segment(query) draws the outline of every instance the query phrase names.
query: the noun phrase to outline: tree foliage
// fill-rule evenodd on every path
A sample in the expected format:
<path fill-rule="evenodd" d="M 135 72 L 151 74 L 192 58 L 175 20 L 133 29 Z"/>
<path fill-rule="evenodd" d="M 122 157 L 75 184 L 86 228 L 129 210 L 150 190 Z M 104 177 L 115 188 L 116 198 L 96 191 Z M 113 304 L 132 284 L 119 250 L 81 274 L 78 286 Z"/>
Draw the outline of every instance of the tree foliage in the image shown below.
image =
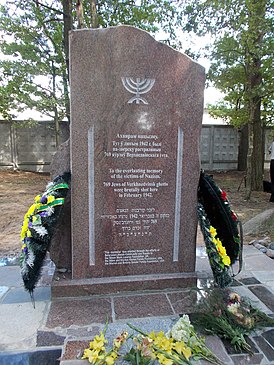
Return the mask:
<path fill-rule="evenodd" d="M 264 152 L 263 147 L 263 125 L 273 123 L 273 93 L 274 89 L 273 74 L 273 4 L 271 0 L 208 0 L 198 1 L 190 0 L 183 7 L 188 20 L 185 30 L 194 32 L 199 35 L 210 33 L 213 39 L 212 45 L 206 51 L 211 62 L 211 66 L 208 73 L 208 80 L 225 94 L 223 99 L 218 105 L 210 105 L 211 114 L 225 119 L 236 126 L 248 125 L 249 131 L 249 161 L 248 171 L 250 183 L 250 190 L 260 190 L 262 186 Z"/>
<path fill-rule="evenodd" d="M 225 94 L 223 103 L 216 106 L 210 106 L 213 114 L 228 117 L 231 123 L 237 127 L 249 123 L 249 115 L 248 110 L 250 97 L 255 94 L 260 98 L 261 104 L 261 119 L 264 126 L 273 122 L 274 107 L 273 90 L 274 92 L 273 69 L 273 56 L 274 48 L 271 35 L 273 29 L 271 20 L 267 14 L 267 9 L 263 10 L 262 21 L 259 20 L 259 14 L 255 15 L 252 21 L 247 18 L 253 15 L 252 11 L 248 11 L 248 8 L 243 7 L 241 11 L 241 17 L 237 18 L 239 22 L 233 27 L 234 31 L 230 34 L 225 32 L 214 44 L 214 49 L 211 53 L 211 65 L 208 75 L 209 80 L 219 89 Z M 260 79 L 259 84 L 250 89 L 251 78 L 253 73 L 257 75 Z M 263 7 L 263 1 L 259 5 Z M 261 26 L 257 26 L 257 20 Z M 252 27 L 257 29 L 253 32 Z M 251 10 L 256 11 L 255 7 Z"/>
<path fill-rule="evenodd" d="M 248 122 L 248 103 L 250 91 L 248 87 L 250 74 L 257 71 L 257 67 L 253 64 L 255 60 L 259 60 L 259 68 L 262 79 L 261 84 L 252 90 L 252 94 L 257 93 L 262 101 L 262 110 L 264 124 L 271 124 L 273 120 L 274 103 L 273 96 L 274 89 L 273 70 L 273 54 L 274 50 L 273 37 L 273 3 L 269 0 L 242 0 L 216 1 L 209 0 L 205 1 L 191 1 L 185 8 L 185 12 L 188 18 L 188 22 L 185 29 L 194 32 L 199 35 L 204 35 L 210 32 L 213 40 L 206 53 L 211 62 L 208 74 L 208 80 L 217 88 L 225 94 L 223 101 L 216 105 L 209 105 L 213 115 L 224 117 L 237 127 Z"/>
<path fill-rule="evenodd" d="M 0 22 L 2 31 L 1 38 L 1 47 L 2 53 L 7 56 L 0 62 L 1 72 L 1 83 L 0 94 L 4 101 L 1 111 L 2 115 L 7 119 L 12 119 L 14 112 L 20 112 L 26 109 L 33 109 L 42 113 L 50 119 L 58 118 L 62 119 L 65 114 L 63 103 L 64 97 L 64 89 L 61 81 L 65 76 L 65 69 L 62 62 L 63 58 L 63 54 L 62 47 L 58 47 L 62 40 L 62 27 L 60 22 L 53 20 L 49 11 L 45 8 L 38 5 L 33 1 L 29 2 L 25 2 L 21 1 L 13 2 L 8 1 L 5 6 L 1 6 L 1 15 Z"/>
<path fill-rule="evenodd" d="M 65 117 L 70 118 L 69 104 L 68 59 L 68 33 L 70 29 L 82 27 L 88 28 L 93 27 L 104 27 L 124 24 L 136 26 L 152 33 L 162 30 L 167 42 L 178 47 L 175 31 L 181 21 L 181 16 L 179 11 L 175 6 L 176 1 L 154 0 L 104 0 L 100 1 L 92 0 L 32 0 L 28 1 L 18 0 L 8 1 L 0 7 L 1 48 L 4 58 L 0 63 L 0 94 L 1 100 L 0 113 L 6 120 L 12 120 L 16 114 L 27 109 L 35 110 L 57 123 Z"/>

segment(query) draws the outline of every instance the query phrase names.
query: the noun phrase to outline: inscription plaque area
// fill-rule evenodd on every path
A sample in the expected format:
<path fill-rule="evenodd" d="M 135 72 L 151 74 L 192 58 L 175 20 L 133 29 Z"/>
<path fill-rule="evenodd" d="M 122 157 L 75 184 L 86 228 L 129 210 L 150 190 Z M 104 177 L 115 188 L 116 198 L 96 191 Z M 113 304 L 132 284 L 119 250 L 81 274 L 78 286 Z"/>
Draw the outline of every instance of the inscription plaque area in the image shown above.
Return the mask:
<path fill-rule="evenodd" d="M 175 223 L 180 220 L 180 214 L 175 210 L 176 204 L 176 191 L 181 190 L 183 185 L 176 186 L 177 176 L 182 174 L 182 169 L 177 167 L 182 165 L 182 140 L 178 136 L 181 131 L 169 129 L 169 138 L 156 130 L 157 134 L 152 132 L 121 133 L 115 127 L 113 133 L 101 140 L 100 136 L 104 136 L 104 132 L 92 127 L 89 133 L 89 186 L 96 186 L 89 194 L 89 264 L 95 266 L 91 269 L 94 275 L 121 275 L 121 265 L 127 266 L 125 270 L 127 274 L 165 273 L 168 267 L 178 261 L 179 230 Z M 98 158 L 94 160 L 94 153 L 92 149 L 94 139 L 98 141 Z M 97 274 L 96 266 L 100 268 Z"/>
<path fill-rule="evenodd" d="M 122 26 L 101 30 L 84 30 L 71 32 L 71 109 L 72 113 L 71 134 L 72 206 L 72 286 L 85 286 L 82 294 L 153 288 L 175 287 L 187 285 L 195 278 L 196 216 L 196 200 L 199 175 L 199 142 L 203 109 L 204 69 L 188 57 L 156 41 L 147 33 L 132 27 Z"/>

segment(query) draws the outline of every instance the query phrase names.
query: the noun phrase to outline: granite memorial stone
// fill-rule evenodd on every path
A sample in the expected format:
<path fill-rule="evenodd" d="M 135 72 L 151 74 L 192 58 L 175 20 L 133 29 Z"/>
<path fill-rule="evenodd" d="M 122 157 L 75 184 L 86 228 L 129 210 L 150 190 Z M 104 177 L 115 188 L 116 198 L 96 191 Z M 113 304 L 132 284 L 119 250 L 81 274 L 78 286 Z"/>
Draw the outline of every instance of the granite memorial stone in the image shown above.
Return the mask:
<path fill-rule="evenodd" d="M 146 32 L 129 26 L 121 26 L 105 29 L 72 31 L 70 39 L 71 95 L 72 122 L 71 126 L 72 220 L 72 279 L 65 290 L 59 282 L 59 295 L 77 295 L 128 290 L 180 287 L 193 284 L 195 280 L 195 259 L 197 216 L 196 210 L 198 181 L 200 172 L 199 143 L 203 111 L 204 69 L 187 56 L 157 41 Z"/>

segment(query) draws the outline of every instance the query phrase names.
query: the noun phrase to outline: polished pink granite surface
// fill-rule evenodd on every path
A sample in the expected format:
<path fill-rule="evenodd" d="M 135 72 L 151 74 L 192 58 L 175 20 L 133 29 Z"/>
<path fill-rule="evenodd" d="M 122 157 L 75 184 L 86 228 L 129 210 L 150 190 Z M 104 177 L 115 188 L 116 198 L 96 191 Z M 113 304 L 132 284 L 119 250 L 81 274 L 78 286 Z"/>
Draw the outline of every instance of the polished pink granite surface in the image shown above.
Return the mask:
<path fill-rule="evenodd" d="M 178 276 L 187 282 L 195 277 L 196 199 L 199 174 L 199 142 L 203 110 L 204 69 L 185 55 L 154 40 L 148 33 L 129 26 L 122 26 L 105 29 L 75 31 L 71 33 L 71 107 L 72 113 L 71 136 L 72 202 L 72 280 L 87 279 L 89 284 L 97 286 L 100 279 L 101 291 L 111 292 L 113 284 L 118 291 L 135 289 L 126 278 L 138 276 L 138 285 L 149 288 L 149 280 L 154 288 L 156 279 L 163 284 L 159 287 L 178 285 Z M 174 275 L 175 280 L 169 280 L 170 275 Z"/>

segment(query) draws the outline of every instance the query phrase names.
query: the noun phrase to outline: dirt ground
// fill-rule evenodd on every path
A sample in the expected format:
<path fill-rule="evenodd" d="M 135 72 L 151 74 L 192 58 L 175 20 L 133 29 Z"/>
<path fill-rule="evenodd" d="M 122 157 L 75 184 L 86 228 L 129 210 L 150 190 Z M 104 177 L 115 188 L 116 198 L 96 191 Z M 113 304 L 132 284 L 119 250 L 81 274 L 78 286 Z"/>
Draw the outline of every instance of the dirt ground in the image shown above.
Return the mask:
<path fill-rule="evenodd" d="M 34 204 L 34 197 L 38 194 L 44 191 L 47 184 L 50 180 L 49 175 L 26 172 L 18 172 L 0 171 L 0 257 L 4 257 L 16 255 L 20 252 L 21 248 L 20 236 L 21 228 L 24 216 L 31 204 Z"/>
<path fill-rule="evenodd" d="M 50 179 L 49 175 L 27 172 L 22 172 L 0 171 L 0 258 L 13 256 L 18 254 L 21 248 L 20 237 L 21 226 L 24 215 L 30 206 L 34 201 L 34 197 L 38 194 L 44 192 L 46 186 Z M 250 201 L 245 201 L 246 191 L 244 181 L 244 172 L 231 171 L 229 172 L 213 173 L 214 179 L 220 188 L 225 190 L 231 203 L 233 209 L 238 215 L 243 223 L 263 211 L 267 209 L 273 208 L 274 204 L 269 202 L 269 194 L 262 192 L 253 192 Z M 266 172 L 265 179 L 269 181 L 269 172 Z"/>

